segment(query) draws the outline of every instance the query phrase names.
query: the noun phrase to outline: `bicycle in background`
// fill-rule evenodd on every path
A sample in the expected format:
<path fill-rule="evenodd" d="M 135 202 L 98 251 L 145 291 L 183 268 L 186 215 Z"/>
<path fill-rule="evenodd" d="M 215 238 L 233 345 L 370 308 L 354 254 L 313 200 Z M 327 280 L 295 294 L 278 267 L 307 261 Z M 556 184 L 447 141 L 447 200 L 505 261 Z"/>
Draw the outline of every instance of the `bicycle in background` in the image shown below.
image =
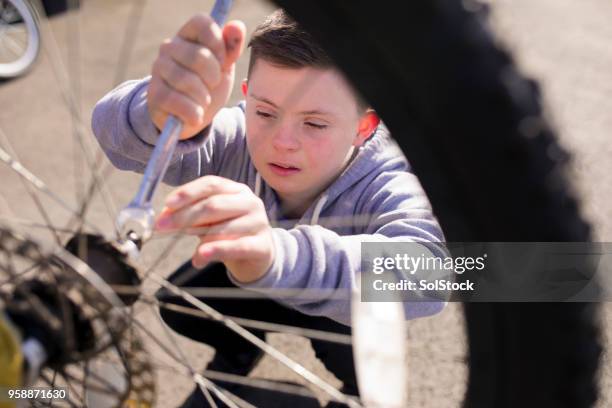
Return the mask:
<path fill-rule="evenodd" d="M 26 73 L 35 63 L 41 48 L 40 10 L 47 16 L 51 16 L 69 10 L 69 0 L 47 0 L 31 2 L 24 0 L 0 0 L 0 80 L 6 80 L 18 77 Z"/>

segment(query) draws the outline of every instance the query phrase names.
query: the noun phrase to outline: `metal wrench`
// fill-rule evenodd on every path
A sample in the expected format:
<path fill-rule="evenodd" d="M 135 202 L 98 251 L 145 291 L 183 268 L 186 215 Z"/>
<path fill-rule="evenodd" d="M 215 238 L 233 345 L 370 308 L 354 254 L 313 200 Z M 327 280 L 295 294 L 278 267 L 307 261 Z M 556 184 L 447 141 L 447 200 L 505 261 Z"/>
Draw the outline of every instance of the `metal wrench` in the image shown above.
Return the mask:
<path fill-rule="evenodd" d="M 143 178 L 136 195 L 130 203 L 119 212 L 116 221 L 117 229 L 120 235 L 119 241 L 132 241 L 138 246 L 151 237 L 154 224 L 155 213 L 152 206 L 152 199 L 159 183 L 164 177 L 177 144 L 184 124 L 171 114 L 166 122 L 146 167 Z M 224 25 L 233 0 L 215 0 L 211 15 L 212 19 L 220 26 Z"/>

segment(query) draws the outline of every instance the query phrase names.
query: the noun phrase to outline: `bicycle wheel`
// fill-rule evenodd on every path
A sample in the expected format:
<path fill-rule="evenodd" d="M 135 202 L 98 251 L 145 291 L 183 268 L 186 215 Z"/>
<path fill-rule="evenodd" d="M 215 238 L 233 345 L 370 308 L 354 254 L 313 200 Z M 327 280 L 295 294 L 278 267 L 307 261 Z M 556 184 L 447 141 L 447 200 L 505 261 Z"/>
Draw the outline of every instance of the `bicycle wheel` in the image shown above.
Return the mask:
<path fill-rule="evenodd" d="M 368 2 L 321 1 L 304 3 L 290 0 L 278 0 L 279 4 L 319 38 L 353 82 L 384 118 L 406 154 L 429 196 L 449 241 L 589 241 L 590 229 L 579 213 L 577 201 L 564 172 L 568 158 L 543 114 L 537 84 L 521 76 L 507 52 L 497 46 L 481 17 L 477 2 L 422 1 L 405 4 L 388 2 L 374 7 Z M 601 349 L 596 304 L 499 304 L 465 304 L 469 348 L 469 381 L 465 407 L 591 407 L 597 399 L 596 375 Z M 349 44 L 360 44 L 360 53 L 355 53 Z"/>
<path fill-rule="evenodd" d="M 121 308 L 135 332 L 149 351 L 149 362 L 159 384 L 171 383 L 170 387 L 156 387 L 160 406 L 179 405 L 176 387 L 181 387 L 183 393 L 198 385 L 207 398 L 221 400 L 227 406 L 249 406 L 227 391 L 228 385 L 235 383 L 271 392 L 272 396 L 261 406 L 270 406 L 272 402 L 285 406 L 279 397 L 308 399 L 318 405 L 332 399 L 349 406 L 362 406 L 358 400 L 339 391 L 337 383 L 328 372 L 325 378 L 292 361 L 285 352 L 280 352 L 247 332 L 253 329 L 301 335 L 319 341 L 328 341 L 351 346 L 351 336 L 290 326 L 232 319 L 220 315 L 195 298 L 203 290 L 175 288 L 165 277 L 173 268 L 166 263 L 169 253 L 181 252 L 181 233 L 168 238 L 156 237 L 145 246 L 137 279 L 118 282 L 112 278 L 129 275 L 127 263 L 114 264 L 129 254 L 120 251 L 108 256 L 105 245 L 113 241 L 116 234 L 114 222 L 120 202 L 109 191 L 110 170 L 90 146 L 80 115 L 78 65 L 70 61 L 69 72 L 63 73 L 62 49 L 64 42 L 58 44 L 51 36 L 45 43 L 53 70 L 45 71 L 46 65 L 39 70 L 43 74 L 58 75 L 44 82 L 58 84 L 73 120 L 74 140 L 62 133 L 56 140 L 41 140 L 28 148 L 28 136 L 17 138 L 0 133 L 0 159 L 10 166 L 1 168 L 8 184 L 33 199 L 29 202 L 23 201 L 17 206 L 7 203 L 9 213 L 7 230 L 12 234 L 29 233 L 28 242 L 43 242 L 54 248 L 66 248 L 83 259 L 101 275 L 127 305 Z M 198 348 L 166 327 L 156 310 L 171 306 L 162 302 L 154 295 L 160 287 L 186 302 L 190 307 L 180 311 L 185 315 L 222 322 L 289 368 L 284 374 L 292 383 L 239 376 L 229 376 L 213 372 L 203 372 L 205 350 Z M 87 403 L 88 397 L 81 391 L 101 385 L 99 378 L 114 370 L 125 374 L 126 370 L 116 358 L 112 367 L 101 366 L 97 362 L 109 360 L 103 354 L 90 353 L 77 363 L 89 364 L 90 370 L 83 370 L 75 376 L 82 385 L 72 384 L 73 404 Z M 40 153 L 52 150 L 57 158 L 74 159 L 74 167 L 62 167 L 62 178 L 52 177 L 54 169 L 50 168 L 48 175 L 40 166 L 36 176 L 29 169 L 38 167 L 45 160 L 32 159 L 35 150 L 44 145 Z M 143 14 L 143 0 L 127 4 L 120 3 L 109 6 L 125 10 L 129 23 L 124 50 L 133 45 L 131 35 L 137 28 L 136 19 Z M 99 8 L 106 7 L 104 2 L 89 2 L 80 9 L 94 21 L 100 18 Z M 213 292 L 206 295 L 235 298 L 247 296 L 244 291 Z M 61 366 L 46 366 L 47 377 L 61 377 Z M 63 20 L 41 21 L 42 28 L 58 29 Z M 128 395 L 132 385 L 140 381 L 123 381 L 121 396 Z M 67 192 L 69 174 L 74 174 L 76 195 Z M 0 286 L 0 291 L 9 299 L 12 290 L 10 286 Z M 86 303 L 72 302 L 70 306 L 79 312 Z M 6 276 L 13 270 L 2 264 L 0 274 Z M 134 402 L 150 403 L 151 399 L 136 396 Z M 91 24 L 91 28 L 109 31 L 108 26 Z M 141 178 L 122 175 L 128 184 Z M 96 257 L 103 266 L 96 267 L 90 257 Z M 75 15 L 66 16 L 67 23 L 74 23 Z M 59 384 L 59 387 L 75 379 L 70 377 Z M 78 50 L 68 50 L 68 55 L 78 55 Z M 22 325 L 27 318 L 14 318 Z M 71 32 L 69 38 L 78 38 L 78 33 Z M 5 251 L 0 257 L 10 256 L 10 251 Z M 76 41 L 66 43 L 67 47 L 76 45 Z M 25 181 L 25 187 L 19 186 L 19 179 Z M 10 129 L 10 123 L 3 122 L 3 127 Z M 122 200 L 128 201 L 133 189 Z M 305 384 L 318 392 L 313 399 L 313 392 Z M 39 80 L 34 75 L 26 80 Z M 79 24 L 71 24 L 67 28 L 75 28 Z M 69 270 L 64 279 L 71 279 Z M 9 175 L 13 170 L 19 178 Z M 120 54 L 130 55 L 128 50 Z"/>
<path fill-rule="evenodd" d="M 30 4 L 25 1 L 19 0 L 4 0 L 0 2 L 0 79 L 7 79 L 16 77 L 22 75 L 30 69 L 36 60 L 40 49 L 40 33 L 37 21 Z"/>

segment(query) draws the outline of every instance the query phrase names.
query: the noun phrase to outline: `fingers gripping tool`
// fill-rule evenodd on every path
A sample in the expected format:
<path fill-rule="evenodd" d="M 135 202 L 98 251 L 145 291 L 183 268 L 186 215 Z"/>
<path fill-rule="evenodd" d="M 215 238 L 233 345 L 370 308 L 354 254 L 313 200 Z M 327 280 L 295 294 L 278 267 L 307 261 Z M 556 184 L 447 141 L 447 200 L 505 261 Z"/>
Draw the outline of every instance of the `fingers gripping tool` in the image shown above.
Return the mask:
<path fill-rule="evenodd" d="M 116 225 L 122 242 L 133 242 L 139 247 L 152 236 L 155 219 L 155 214 L 152 204 L 154 194 L 160 182 L 163 178 L 168 168 L 183 128 L 183 123 L 177 118 L 170 114 L 160 135 L 145 169 L 144 175 L 136 195 L 128 205 L 119 212 L 116 221 Z M 233 0 L 216 0 L 211 13 L 212 19 L 220 26 L 224 25 Z"/>

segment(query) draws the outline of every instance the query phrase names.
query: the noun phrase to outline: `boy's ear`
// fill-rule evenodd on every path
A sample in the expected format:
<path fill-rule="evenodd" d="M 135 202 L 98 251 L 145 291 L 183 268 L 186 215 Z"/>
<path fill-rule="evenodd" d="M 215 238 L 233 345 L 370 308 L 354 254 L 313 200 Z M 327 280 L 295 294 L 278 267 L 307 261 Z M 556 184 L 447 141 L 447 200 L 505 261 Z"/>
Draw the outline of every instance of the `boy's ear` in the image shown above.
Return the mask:
<path fill-rule="evenodd" d="M 372 134 L 376 129 L 380 122 L 380 118 L 374 110 L 368 109 L 361 117 L 359 121 L 358 128 L 358 132 L 352 145 L 359 148 Z"/>
<path fill-rule="evenodd" d="M 244 97 L 246 98 L 248 91 L 248 79 L 246 78 L 242 80 L 241 89 Z"/>

